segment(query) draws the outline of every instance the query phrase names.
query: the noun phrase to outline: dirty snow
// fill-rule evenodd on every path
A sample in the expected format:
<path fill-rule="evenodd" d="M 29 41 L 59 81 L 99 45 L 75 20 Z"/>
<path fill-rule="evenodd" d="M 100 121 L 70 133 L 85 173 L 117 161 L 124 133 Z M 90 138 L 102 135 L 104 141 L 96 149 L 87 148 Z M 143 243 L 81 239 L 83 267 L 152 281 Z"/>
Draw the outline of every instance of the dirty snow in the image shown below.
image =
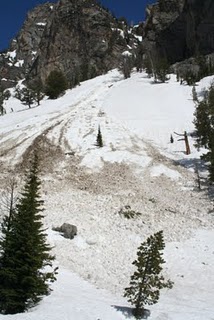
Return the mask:
<path fill-rule="evenodd" d="M 194 110 L 194 106 L 191 95 L 192 87 L 180 86 L 174 76 L 166 84 L 155 84 L 144 73 L 138 74 L 134 73 L 130 79 L 126 80 L 115 70 L 105 75 L 85 82 L 56 100 L 43 99 L 41 106 L 34 106 L 30 109 L 13 97 L 6 102 L 7 115 L 0 117 L 0 164 L 1 168 L 0 181 L 0 189 L 4 190 L 6 183 L 14 171 L 21 177 L 32 149 L 38 148 L 41 161 L 42 197 L 45 202 L 45 215 L 44 222 L 59 268 L 58 280 L 53 286 L 53 293 L 47 297 L 36 307 L 23 315 L 0 316 L 0 319 L 34 319 L 103 320 L 132 319 L 130 306 L 122 296 L 133 270 L 131 262 L 135 259 L 137 248 L 150 234 L 163 229 L 166 243 L 165 256 L 165 274 L 175 283 L 173 289 L 164 291 L 158 304 L 150 307 L 152 320 L 212 320 L 214 312 L 213 303 L 214 289 L 212 285 L 214 278 L 213 265 L 214 261 L 213 242 L 213 204 L 206 185 L 202 184 L 202 190 L 198 191 L 194 169 L 201 153 L 195 149 L 192 135 L 194 128 L 192 123 Z M 65 239 L 51 229 L 65 222 L 72 223 L 78 227 L 78 235 L 72 240 Z M 141 212 L 141 216 L 128 220 L 118 213 L 125 205 L 130 205 L 133 210 Z M 173 132 L 181 134 L 187 130 L 192 153 L 186 156 L 184 143 Z M 210 84 L 212 78 L 206 78 L 196 87 L 199 94 Z M 99 125 L 102 133 L 104 148 L 99 148 L 95 145 Z M 170 143 L 170 134 L 174 135 L 174 143 Z"/>

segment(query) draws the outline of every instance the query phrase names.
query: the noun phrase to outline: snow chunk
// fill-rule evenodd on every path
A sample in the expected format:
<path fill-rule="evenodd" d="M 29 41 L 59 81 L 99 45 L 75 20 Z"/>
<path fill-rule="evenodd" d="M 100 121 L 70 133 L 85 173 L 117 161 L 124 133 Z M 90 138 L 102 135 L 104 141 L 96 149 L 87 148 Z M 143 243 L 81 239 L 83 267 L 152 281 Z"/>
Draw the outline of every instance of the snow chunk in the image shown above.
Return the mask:
<path fill-rule="evenodd" d="M 14 60 L 16 56 L 16 50 L 9 52 L 7 52 L 6 56 L 10 59 Z"/>
<path fill-rule="evenodd" d="M 134 37 L 140 41 L 141 43 L 143 39 L 143 37 L 142 36 L 134 35 Z"/>
<path fill-rule="evenodd" d="M 125 35 L 123 30 L 118 28 L 112 28 L 111 27 L 112 31 L 117 31 L 123 39 L 124 37 L 125 39 Z"/>
<path fill-rule="evenodd" d="M 182 177 L 181 176 L 177 171 L 176 171 L 166 167 L 167 166 L 160 164 L 162 165 L 154 166 L 151 170 L 151 175 L 152 177 L 156 177 L 159 176 L 164 175 L 168 177 L 173 180 L 177 180 Z"/>
<path fill-rule="evenodd" d="M 127 56 L 125 57 L 131 56 L 133 56 L 131 55 L 133 54 L 128 51 L 124 51 L 122 54 L 122 56 Z"/>
<path fill-rule="evenodd" d="M 35 24 L 38 26 L 46 26 L 47 23 L 45 22 L 39 22 Z"/>
<path fill-rule="evenodd" d="M 24 60 L 19 60 L 13 65 L 17 67 L 22 67 L 24 63 Z"/>

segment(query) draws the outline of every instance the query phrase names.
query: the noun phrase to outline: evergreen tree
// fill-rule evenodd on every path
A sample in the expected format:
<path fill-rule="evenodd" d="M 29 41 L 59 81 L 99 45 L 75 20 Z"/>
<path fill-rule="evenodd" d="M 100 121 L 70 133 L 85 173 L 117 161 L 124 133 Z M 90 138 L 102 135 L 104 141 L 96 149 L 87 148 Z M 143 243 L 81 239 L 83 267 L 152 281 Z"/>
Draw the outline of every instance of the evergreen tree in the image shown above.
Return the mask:
<path fill-rule="evenodd" d="M 52 260 L 55 258 L 49 254 L 51 248 L 46 242 L 46 236 L 42 227 L 41 219 L 43 218 L 42 211 L 43 202 L 40 198 L 39 192 L 41 183 L 38 177 L 38 160 L 36 154 L 29 170 L 26 176 L 25 184 L 22 192 L 17 204 L 10 212 L 9 217 L 5 217 L 2 227 L 2 235 L 0 243 L 0 312 L 4 314 L 13 314 L 23 312 L 38 303 L 41 299 L 43 295 L 47 295 L 50 291 L 49 286 L 49 282 L 55 280 L 56 270 L 52 271 L 48 270 L 48 267 L 52 267 Z"/>
<path fill-rule="evenodd" d="M 45 85 L 45 92 L 47 96 L 51 99 L 55 99 L 62 95 L 67 88 L 67 81 L 62 71 L 56 70 L 52 70 L 54 71 L 51 71 L 46 80 Z"/>
<path fill-rule="evenodd" d="M 144 49 L 142 45 L 143 44 L 139 44 L 136 50 L 135 55 L 135 66 L 137 70 L 137 72 L 142 72 L 143 66 L 143 61 Z"/>
<path fill-rule="evenodd" d="M 20 101 L 24 104 L 28 105 L 29 108 L 31 108 L 31 105 L 34 103 L 35 99 L 35 94 L 33 90 L 27 87 L 23 87 L 25 88 L 20 89 L 19 95 L 17 97 L 19 96 L 20 97 Z"/>
<path fill-rule="evenodd" d="M 45 94 L 44 96 L 44 87 L 41 79 L 39 77 L 39 79 L 32 81 L 34 82 L 29 83 L 28 87 L 33 93 L 34 99 L 37 103 L 38 107 L 40 105 L 40 101 L 44 98 Z"/>
<path fill-rule="evenodd" d="M 166 58 L 161 56 L 156 53 L 158 52 L 151 51 L 147 51 L 143 61 L 143 66 L 145 69 L 149 77 L 153 76 L 154 77 L 154 81 L 157 82 L 157 80 L 161 82 L 165 82 L 165 81 L 169 80 L 169 79 L 168 75 L 170 71 L 170 67 L 168 62 Z"/>
<path fill-rule="evenodd" d="M 211 182 L 214 182 L 214 84 L 212 84 L 207 92 L 205 92 L 204 98 L 198 103 L 194 115 L 195 115 L 194 122 L 196 129 L 197 140 L 197 144 L 198 148 L 201 147 L 206 147 L 209 151 L 201 157 L 206 161 L 208 161 L 209 178 Z"/>
<path fill-rule="evenodd" d="M 145 70 L 149 78 L 151 78 L 153 75 L 153 65 L 152 61 L 151 56 L 148 52 L 147 55 L 144 57 L 143 62 L 143 67 Z"/>
<path fill-rule="evenodd" d="M 196 109 L 194 113 L 194 120 L 193 122 L 196 128 L 197 142 L 197 147 L 208 147 L 210 131 L 211 130 L 210 126 L 209 111 L 208 102 L 208 98 L 207 94 L 206 94 L 203 100 L 198 103 Z"/>
<path fill-rule="evenodd" d="M 194 72 L 190 70 L 187 70 L 185 74 L 184 75 L 184 82 L 185 80 L 187 84 L 191 86 L 191 85 L 195 85 L 196 82 L 199 81 L 199 77 Z"/>
<path fill-rule="evenodd" d="M 138 249 L 137 256 L 139 257 L 132 263 L 138 268 L 131 277 L 130 286 L 131 287 L 125 288 L 124 296 L 127 297 L 129 302 L 135 306 L 133 313 L 136 318 L 140 318 L 143 314 L 145 305 L 151 305 L 157 303 L 159 299 L 159 294 L 160 289 L 165 288 L 172 288 L 173 283 L 169 280 L 165 282 L 164 278 L 161 274 L 162 268 L 162 264 L 166 262 L 164 260 L 162 257 L 163 253 L 161 252 L 165 246 L 163 238 L 163 231 L 160 231 L 149 237 Z"/>
<path fill-rule="evenodd" d="M 169 80 L 168 73 L 169 75 L 169 64 L 166 58 L 159 57 L 157 56 L 154 61 L 154 67 L 155 79 L 159 80 L 159 81 L 164 83 L 165 81 Z"/>
<path fill-rule="evenodd" d="M 99 125 L 98 129 L 97 140 L 97 144 L 95 144 L 99 147 L 103 147 L 103 141 L 100 127 Z"/>
<path fill-rule="evenodd" d="M 123 53 L 121 57 L 121 61 L 119 69 L 123 74 L 125 79 L 130 78 L 131 76 L 131 74 L 133 66 L 133 61 L 132 54 L 130 52 L 127 51 L 123 52 Z"/>

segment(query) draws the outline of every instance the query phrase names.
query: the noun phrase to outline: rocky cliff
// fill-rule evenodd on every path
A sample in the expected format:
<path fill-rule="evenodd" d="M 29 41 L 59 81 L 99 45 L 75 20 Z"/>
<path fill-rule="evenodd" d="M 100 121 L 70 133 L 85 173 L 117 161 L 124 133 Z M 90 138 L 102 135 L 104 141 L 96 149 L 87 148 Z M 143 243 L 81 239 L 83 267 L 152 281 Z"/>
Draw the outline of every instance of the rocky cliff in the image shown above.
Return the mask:
<path fill-rule="evenodd" d="M 131 48 L 136 40 L 130 33 L 127 26 L 114 18 L 111 13 L 100 5 L 94 0 L 59 0 L 58 3 L 48 3 L 39 6 L 28 13 L 25 23 L 17 36 L 12 42 L 8 51 L 0 54 L 0 72 L 2 80 L 6 86 L 10 86 L 16 81 L 24 77 L 31 78 L 40 77 L 44 81 L 51 70 L 56 69 L 60 69 L 66 76 L 71 86 L 78 80 L 83 80 L 103 73 L 112 68 L 116 67 L 123 51 Z"/>
<path fill-rule="evenodd" d="M 144 35 L 145 43 L 150 50 L 155 49 L 160 54 L 166 57 L 170 63 L 172 63 L 186 59 L 192 56 L 205 55 L 214 52 L 214 0 L 160 0 L 155 4 L 147 7 L 147 18 L 144 27 Z"/>

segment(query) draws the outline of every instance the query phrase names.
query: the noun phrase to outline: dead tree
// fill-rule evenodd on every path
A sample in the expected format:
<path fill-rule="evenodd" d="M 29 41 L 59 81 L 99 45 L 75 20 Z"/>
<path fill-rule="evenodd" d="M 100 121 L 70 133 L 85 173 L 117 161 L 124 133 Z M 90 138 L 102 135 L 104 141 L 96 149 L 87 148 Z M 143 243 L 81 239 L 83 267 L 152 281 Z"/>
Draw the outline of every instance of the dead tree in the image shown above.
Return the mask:
<path fill-rule="evenodd" d="M 191 153 L 188 139 L 187 133 L 188 132 L 184 131 L 184 134 L 179 134 L 175 132 L 174 133 L 179 136 L 184 137 L 180 139 L 177 140 L 180 141 L 185 141 L 186 153 L 186 155 L 189 155 Z"/>

